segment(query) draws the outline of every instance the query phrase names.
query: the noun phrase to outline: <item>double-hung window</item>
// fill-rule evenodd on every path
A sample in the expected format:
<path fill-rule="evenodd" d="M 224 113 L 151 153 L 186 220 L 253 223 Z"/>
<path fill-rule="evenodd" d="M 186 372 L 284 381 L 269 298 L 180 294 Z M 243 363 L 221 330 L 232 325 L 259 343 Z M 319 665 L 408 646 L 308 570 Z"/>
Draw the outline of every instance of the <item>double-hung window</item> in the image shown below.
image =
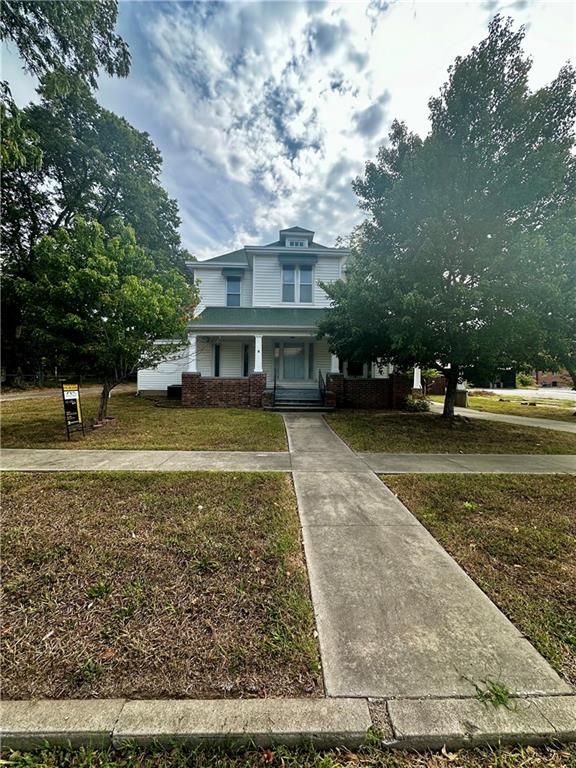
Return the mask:
<path fill-rule="evenodd" d="M 283 265 L 282 274 L 282 302 L 298 303 L 313 303 L 313 267 L 310 265 Z"/>
<path fill-rule="evenodd" d="M 240 307 L 240 277 L 227 276 L 227 306 L 232 307 Z"/>
<path fill-rule="evenodd" d="M 300 290 L 299 291 L 299 301 L 302 303 L 312 303 L 312 266 L 306 265 L 301 265 L 299 269 L 300 280 L 299 283 Z"/>
<path fill-rule="evenodd" d="M 295 295 L 295 291 L 296 281 L 295 283 L 296 270 L 294 266 L 284 264 L 282 272 L 282 302 L 295 302 L 296 298 Z"/>

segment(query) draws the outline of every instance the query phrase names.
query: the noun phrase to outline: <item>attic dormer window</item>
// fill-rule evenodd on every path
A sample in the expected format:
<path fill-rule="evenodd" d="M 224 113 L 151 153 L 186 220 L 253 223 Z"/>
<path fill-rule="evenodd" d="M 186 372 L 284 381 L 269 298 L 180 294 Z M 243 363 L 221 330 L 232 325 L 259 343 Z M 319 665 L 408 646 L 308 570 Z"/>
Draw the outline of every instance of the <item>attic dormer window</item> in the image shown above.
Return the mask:
<path fill-rule="evenodd" d="M 306 245 L 306 241 L 302 240 L 297 240 L 289 239 L 287 242 L 288 247 L 305 247 Z"/>

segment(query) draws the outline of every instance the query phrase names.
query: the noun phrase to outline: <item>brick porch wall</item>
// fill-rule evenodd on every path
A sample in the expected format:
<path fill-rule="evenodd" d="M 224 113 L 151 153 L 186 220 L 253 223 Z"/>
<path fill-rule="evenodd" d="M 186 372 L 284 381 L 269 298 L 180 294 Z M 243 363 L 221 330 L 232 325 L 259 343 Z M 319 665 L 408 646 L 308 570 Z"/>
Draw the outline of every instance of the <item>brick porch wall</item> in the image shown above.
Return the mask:
<path fill-rule="evenodd" d="M 262 397 L 266 384 L 266 374 L 252 374 L 246 378 L 230 378 L 204 377 L 199 373 L 182 373 L 182 405 L 190 407 L 262 407 Z"/>
<path fill-rule="evenodd" d="M 374 409 L 401 408 L 405 399 L 412 392 L 412 382 L 409 376 L 394 374 L 388 379 L 375 378 L 371 379 L 347 379 L 341 374 L 328 373 L 326 380 L 326 390 L 331 393 L 337 407 L 368 409 Z"/>

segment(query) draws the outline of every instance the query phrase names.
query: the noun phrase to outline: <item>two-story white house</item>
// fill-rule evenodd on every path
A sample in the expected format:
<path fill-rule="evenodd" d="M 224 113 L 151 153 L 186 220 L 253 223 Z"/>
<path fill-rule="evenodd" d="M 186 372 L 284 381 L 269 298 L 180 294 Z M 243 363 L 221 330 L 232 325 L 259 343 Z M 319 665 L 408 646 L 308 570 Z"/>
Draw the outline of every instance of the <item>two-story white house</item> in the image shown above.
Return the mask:
<path fill-rule="evenodd" d="M 261 405 L 264 392 L 274 389 L 277 399 L 287 401 L 315 400 L 328 374 L 343 374 L 348 379 L 389 378 L 373 365 L 340 362 L 330 351 L 326 339 L 317 340 L 317 324 L 330 302 L 320 283 L 330 283 L 344 276 L 349 249 L 322 245 L 314 241 L 314 232 L 300 227 L 280 230 L 278 241 L 260 246 L 246 246 L 238 250 L 188 265 L 199 285 L 201 296 L 196 318 L 190 323 L 188 349 L 154 368 L 138 372 L 138 392 L 165 392 L 170 385 L 182 385 L 182 402 L 189 405 Z"/>

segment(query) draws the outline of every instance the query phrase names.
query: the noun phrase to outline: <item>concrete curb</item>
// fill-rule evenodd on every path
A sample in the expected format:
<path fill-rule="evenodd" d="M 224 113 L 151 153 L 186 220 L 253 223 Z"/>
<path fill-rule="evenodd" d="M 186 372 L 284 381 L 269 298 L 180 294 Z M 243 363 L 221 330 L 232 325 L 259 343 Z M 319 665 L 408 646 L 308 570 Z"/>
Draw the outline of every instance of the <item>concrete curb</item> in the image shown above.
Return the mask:
<path fill-rule="evenodd" d="M 576 694 L 512 699 L 509 708 L 487 706 L 474 699 L 401 699 L 376 702 L 379 717 L 374 717 L 375 702 L 364 698 L 215 700 L 78 700 L 0 701 L 1 744 L 4 749 L 34 749 L 42 744 L 105 747 L 134 743 L 143 745 L 161 742 L 198 744 L 205 743 L 255 744 L 259 746 L 311 744 L 318 748 L 344 747 L 356 748 L 365 742 L 368 729 L 374 726 L 382 736 L 382 747 L 390 749 L 454 749 L 500 743 L 533 744 L 547 742 L 566 743 L 576 740 Z M 388 723 L 383 723 L 383 712 L 388 714 Z"/>
<path fill-rule="evenodd" d="M 495 707 L 481 703 L 478 699 L 397 700 L 388 702 L 388 711 L 397 745 L 412 749 L 439 749 L 445 746 L 454 749 L 491 744 L 531 744 L 553 741 L 561 743 L 576 741 L 576 695 L 565 696 L 537 697 L 512 699 L 508 707 Z"/>
<path fill-rule="evenodd" d="M 179 742 L 194 743 L 211 742 L 253 743 L 263 747 L 276 743 L 288 745 L 311 743 L 320 748 L 342 746 L 357 747 L 363 742 L 371 722 L 367 701 L 362 699 L 249 699 L 245 700 L 150 700 L 134 701 L 118 700 L 6 701 L 0 702 L 1 743 L 3 748 L 26 749 L 37 747 L 43 743 L 85 745 L 103 747 L 128 743 Z"/>

